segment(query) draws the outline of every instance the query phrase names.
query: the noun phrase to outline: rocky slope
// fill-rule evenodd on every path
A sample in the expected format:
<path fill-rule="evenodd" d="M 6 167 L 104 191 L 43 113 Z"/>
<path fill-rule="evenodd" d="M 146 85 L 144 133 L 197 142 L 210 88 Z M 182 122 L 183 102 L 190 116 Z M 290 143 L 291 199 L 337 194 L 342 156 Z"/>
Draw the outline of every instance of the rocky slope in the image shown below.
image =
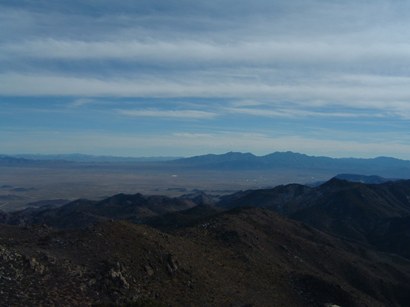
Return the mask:
<path fill-rule="evenodd" d="M 5 306 L 49 305 L 68 306 L 77 305 L 186 306 L 327 306 L 333 304 L 344 306 L 406 306 L 410 297 L 410 181 L 400 181 L 377 184 L 366 184 L 333 179 L 315 188 L 294 184 L 268 189 L 241 192 L 224 197 L 215 205 L 215 199 L 201 193 L 175 198 L 152 196 L 118 194 L 101 201 L 79 200 L 57 208 L 48 206 L 11 213 L 1 213 L 0 236 L 0 293 Z"/>
<path fill-rule="evenodd" d="M 258 207 L 271 209 L 283 215 L 305 223 L 323 231 L 371 245 L 389 252 L 398 253 L 406 257 L 410 256 L 410 226 L 409 222 L 410 212 L 410 181 L 403 180 L 378 184 L 366 184 L 355 182 L 350 182 L 335 178 L 315 188 L 293 184 L 270 189 L 246 191 L 224 197 L 218 205 L 223 208 L 248 207 Z"/>
<path fill-rule="evenodd" d="M 104 222 L 85 229 L 57 231 L 44 226 L 25 227 L 0 226 L 0 265 L 1 274 L 0 289 L 3 304 L 20 306 L 37 305 L 53 305 L 64 306 L 102 304 L 132 304 L 139 306 L 323 306 L 330 304 L 345 306 L 403 306 L 410 300 L 410 262 L 402 258 L 373 251 L 362 246 L 337 239 L 294 221 L 287 220 L 270 211 L 259 209 L 239 209 L 216 215 L 189 227 L 178 227 L 165 233 L 148 226 L 131 224 L 126 222 Z"/>

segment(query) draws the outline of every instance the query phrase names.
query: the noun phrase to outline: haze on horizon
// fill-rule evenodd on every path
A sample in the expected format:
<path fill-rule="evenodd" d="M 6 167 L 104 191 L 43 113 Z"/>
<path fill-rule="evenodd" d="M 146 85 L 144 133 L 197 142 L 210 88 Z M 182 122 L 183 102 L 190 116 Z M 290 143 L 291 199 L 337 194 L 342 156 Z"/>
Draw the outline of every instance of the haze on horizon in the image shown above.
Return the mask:
<path fill-rule="evenodd" d="M 258 155 L 287 150 L 313 155 L 366 157 L 387 156 L 410 159 L 410 79 L 409 2 L 388 0 L 322 1 L 315 0 L 271 1 L 266 0 L 244 1 L 223 0 L 217 1 L 158 0 L 124 1 L 101 0 L 97 1 L 4 1 L 0 1 L 0 150 L 2 154 L 29 153 L 65 153 L 78 152 L 87 154 L 129 156 L 185 156 L 233 151 L 250 152 Z"/>

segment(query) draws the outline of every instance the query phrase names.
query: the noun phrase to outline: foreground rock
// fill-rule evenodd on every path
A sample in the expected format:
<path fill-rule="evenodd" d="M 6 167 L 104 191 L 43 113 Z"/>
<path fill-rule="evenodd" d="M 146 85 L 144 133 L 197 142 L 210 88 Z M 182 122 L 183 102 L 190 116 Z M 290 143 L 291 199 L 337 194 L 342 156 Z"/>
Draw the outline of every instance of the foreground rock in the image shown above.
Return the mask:
<path fill-rule="evenodd" d="M 363 246 L 349 243 L 262 209 L 238 209 L 225 213 L 217 214 L 202 220 L 193 225 L 179 227 L 162 232 L 148 226 L 131 224 L 127 222 L 104 222 L 84 229 L 58 231 L 45 226 L 0 226 L 0 292 L 3 304 L 17 306 L 53 305 L 60 306 L 89 306 L 95 304 L 133 304 L 137 306 L 373 306 L 404 306 L 410 299 L 410 262 L 403 258 L 373 251 Z"/>

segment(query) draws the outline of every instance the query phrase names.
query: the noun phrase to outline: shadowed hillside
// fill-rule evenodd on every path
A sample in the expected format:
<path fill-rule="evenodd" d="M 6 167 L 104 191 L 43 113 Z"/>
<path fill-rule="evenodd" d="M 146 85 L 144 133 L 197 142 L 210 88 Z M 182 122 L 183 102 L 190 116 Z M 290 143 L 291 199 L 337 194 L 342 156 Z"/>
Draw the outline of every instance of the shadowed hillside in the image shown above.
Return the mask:
<path fill-rule="evenodd" d="M 71 202 L 61 207 L 47 206 L 36 208 L 31 208 L 20 211 L 9 213 L 3 213 L 0 222 L 17 225 L 44 224 L 54 227 L 61 228 L 83 228 L 100 221 L 113 219 L 120 220 L 127 220 L 135 223 L 142 222 L 145 218 L 164 214 L 168 212 L 179 211 L 194 207 L 196 204 L 191 200 L 187 198 L 171 198 L 163 196 L 144 196 L 140 194 L 130 195 L 122 194 L 118 194 L 101 201 L 79 200 Z"/>
<path fill-rule="evenodd" d="M 245 191 L 224 197 L 218 205 L 224 208 L 247 207 L 256 207 L 267 208 L 289 217 L 303 222 L 324 231 L 368 244 L 372 244 L 377 247 L 387 251 L 400 253 L 406 257 L 410 256 L 409 239 L 408 232 L 404 225 L 408 225 L 408 218 L 410 214 L 410 181 L 406 180 L 376 184 L 366 184 L 346 181 L 334 178 L 318 187 L 312 188 L 301 185 L 292 185 L 281 186 L 271 189 Z M 400 236 L 400 244 L 390 242 L 398 242 L 397 236 Z M 401 229 L 398 225 L 402 225 Z"/>
<path fill-rule="evenodd" d="M 3 296 L 3 302 L 9 305 L 37 305 L 41 304 L 65 306 L 109 303 L 122 304 L 133 302 L 142 306 L 179 306 L 183 305 L 224 306 L 323 306 L 328 303 L 344 306 L 398 306 L 406 304 L 410 298 L 410 263 L 403 259 L 369 250 L 361 246 L 345 242 L 298 223 L 287 220 L 269 211 L 258 209 L 240 209 L 221 214 L 192 226 L 165 233 L 149 227 L 121 222 L 106 222 L 82 230 L 56 231 L 43 226 L 20 228 L 13 226 L 0 226 L 1 274 L 5 277 L 0 285 Z"/>

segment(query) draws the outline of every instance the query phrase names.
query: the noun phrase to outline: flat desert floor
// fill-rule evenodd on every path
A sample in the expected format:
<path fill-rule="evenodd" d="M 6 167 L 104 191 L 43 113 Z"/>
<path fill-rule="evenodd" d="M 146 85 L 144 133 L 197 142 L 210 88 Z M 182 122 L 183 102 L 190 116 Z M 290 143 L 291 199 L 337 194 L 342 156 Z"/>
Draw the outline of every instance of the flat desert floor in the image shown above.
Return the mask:
<path fill-rule="evenodd" d="M 200 190 L 213 195 L 219 195 L 228 194 L 240 190 L 256 188 L 273 187 L 281 184 L 292 183 L 310 183 L 329 179 L 333 175 L 328 173 L 317 173 L 313 174 L 306 171 L 289 170 L 277 171 L 233 171 L 174 169 L 149 165 L 130 164 L 108 165 L 104 164 L 80 165 L 63 165 L 32 167 L 5 167 L 0 167 L 0 210 L 8 211 L 22 209 L 29 203 L 47 200 L 72 200 L 80 198 L 94 199 L 96 200 L 119 193 L 135 194 L 135 193 L 164 195 L 171 196 L 178 196 Z"/>

